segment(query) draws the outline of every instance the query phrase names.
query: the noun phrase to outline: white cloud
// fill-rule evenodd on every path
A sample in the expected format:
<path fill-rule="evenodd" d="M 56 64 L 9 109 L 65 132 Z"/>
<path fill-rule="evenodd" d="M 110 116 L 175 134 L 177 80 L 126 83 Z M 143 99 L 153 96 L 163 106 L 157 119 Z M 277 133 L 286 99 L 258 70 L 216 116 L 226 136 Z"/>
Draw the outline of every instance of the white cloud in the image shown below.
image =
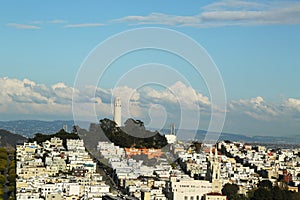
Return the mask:
<path fill-rule="evenodd" d="M 77 110 L 90 119 L 88 109 L 95 109 L 95 111 L 100 118 L 112 116 L 113 96 L 120 96 L 122 100 L 123 115 L 124 119 L 131 117 L 141 119 L 149 118 L 149 115 L 155 115 L 163 110 L 167 113 L 168 117 L 180 118 L 180 112 L 184 112 L 192 114 L 199 110 L 209 110 L 210 103 L 209 98 L 196 91 L 192 88 L 180 82 L 175 83 L 168 88 L 170 89 L 158 90 L 150 87 L 146 87 L 140 90 L 124 86 L 117 87 L 113 89 L 105 89 L 93 86 L 85 86 L 80 89 L 75 89 L 62 82 L 49 86 L 43 84 L 39 84 L 31 80 L 26 79 L 22 80 L 6 78 L 0 78 L 0 98 L 1 106 L 0 111 L 4 114 L 15 114 L 17 119 L 18 114 L 29 114 L 33 116 L 49 115 L 62 116 L 67 116 L 72 117 L 72 100 L 78 102 L 80 106 Z M 159 119 L 154 120 L 159 121 Z"/>
<path fill-rule="evenodd" d="M 41 20 L 38 20 L 30 21 L 29 24 L 41 25 L 46 24 L 63 24 L 68 22 L 65 20 L 57 19 L 53 19 L 55 20 L 47 20 L 49 21 L 43 20 L 45 21 Z"/>
<path fill-rule="evenodd" d="M 13 27 L 19 29 L 40 29 L 41 27 L 40 26 L 32 25 L 24 24 L 12 23 L 8 23 L 7 26 Z"/>
<path fill-rule="evenodd" d="M 129 22 L 140 24 L 158 24 L 174 26 L 185 25 L 189 25 L 198 24 L 202 21 L 201 20 L 199 16 L 183 16 L 169 15 L 161 13 L 151 13 L 150 15 L 146 16 L 126 16 L 126 17 L 114 20 L 112 21 L 119 22 Z"/>
<path fill-rule="evenodd" d="M 77 110 L 87 119 L 92 119 L 90 109 L 94 110 L 99 118 L 112 117 L 113 113 L 113 96 L 120 96 L 122 100 L 122 110 L 123 120 L 130 117 L 143 120 L 147 124 L 161 126 L 162 122 L 174 122 L 178 124 L 184 119 L 188 119 L 182 127 L 192 127 L 196 128 L 197 123 L 199 122 L 204 124 L 209 121 L 212 103 L 208 97 L 181 82 L 177 82 L 164 89 L 145 86 L 137 90 L 126 86 L 120 86 L 113 89 L 105 89 L 93 86 L 84 86 L 80 89 L 75 89 L 62 82 L 49 86 L 26 79 L 22 80 L 6 78 L 0 78 L 0 106 L 1 120 L 5 120 L 7 116 L 14 116 L 16 120 L 19 116 L 23 115 L 31 116 L 28 118 L 40 119 L 40 116 L 45 116 L 45 119 L 72 119 L 72 100 L 79 102 Z M 277 123 L 282 120 L 292 123 L 296 123 L 300 116 L 300 99 L 293 98 L 289 98 L 278 103 L 267 102 L 261 95 L 257 97 L 232 101 L 228 104 L 229 110 L 229 116 L 239 120 L 241 118 L 249 120 L 249 117 L 260 123 L 267 122 Z M 239 124 L 239 121 L 234 122 Z"/>
<path fill-rule="evenodd" d="M 65 20 L 57 19 L 53 19 L 55 20 L 51 20 L 47 23 L 56 24 L 60 24 L 67 23 L 67 21 Z"/>
<path fill-rule="evenodd" d="M 280 24 L 300 24 L 300 2 L 272 1 L 265 4 L 245 1 L 235 1 L 229 0 L 215 3 L 202 7 L 202 11 L 195 15 L 185 16 L 172 15 L 163 13 L 154 13 L 144 16 L 126 16 L 122 18 L 114 20 L 116 22 L 124 22 L 134 24 L 153 24 L 173 26 L 181 26 L 204 27 L 215 27 L 222 26 L 243 25 Z"/>
<path fill-rule="evenodd" d="M 201 8 L 208 11 L 211 10 L 222 10 L 230 8 L 233 9 L 257 9 L 266 8 L 266 5 L 260 3 L 244 1 L 236 0 L 225 0 L 223 1 L 212 3 L 206 6 L 205 6 Z"/>
<path fill-rule="evenodd" d="M 261 96 L 258 96 L 254 98 L 235 101 L 231 101 L 229 105 L 230 111 L 231 112 L 241 112 L 255 119 L 260 120 L 265 120 L 267 121 L 272 120 L 279 116 L 281 113 L 278 108 L 278 106 L 275 106 L 270 103 L 265 101 Z"/>
<path fill-rule="evenodd" d="M 63 26 L 66 28 L 76 28 L 91 27 L 99 27 L 104 26 L 104 24 L 98 23 L 83 23 L 79 24 L 70 24 Z"/>
<path fill-rule="evenodd" d="M 300 99 L 290 98 L 288 98 L 283 104 L 284 107 L 293 111 L 297 111 L 300 112 Z"/>

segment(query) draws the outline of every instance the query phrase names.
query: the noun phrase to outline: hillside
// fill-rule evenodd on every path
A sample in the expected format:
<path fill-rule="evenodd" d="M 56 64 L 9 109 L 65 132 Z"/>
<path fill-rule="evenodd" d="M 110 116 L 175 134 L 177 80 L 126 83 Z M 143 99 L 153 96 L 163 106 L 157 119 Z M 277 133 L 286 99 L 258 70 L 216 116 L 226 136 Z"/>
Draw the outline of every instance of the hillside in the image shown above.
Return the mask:
<path fill-rule="evenodd" d="M 24 137 L 20 135 L 12 133 L 6 130 L 0 129 L 0 147 L 12 147 L 14 148 L 17 143 L 21 143 L 22 142 L 27 141 L 27 138 Z"/>
<path fill-rule="evenodd" d="M 33 137 L 35 133 L 51 134 L 57 132 L 61 129 L 63 128 L 63 126 L 67 125 L 68 129 L 67 131 L 71 131 L 74 124 L 74 120 L 59 120 L 51 121 L 31 120 L 15 120 L 13 121 L 0 121 L 0 128 L 15 133 L 17 133 L 24 136 L 29 138 Z"/>
<path fill-rule="evenodd" d="M 63 120 L 48 121 L 32 120 L 18 120 L 14 121 L 0 121 L 0 129 L 3 129 L 30 138 L 35 136 L 33 135 L 37 133 L 50 134 L 55 133 L 62 129 L 62 127 L 65 125 L 69 126 L 67 131 L 72 131 L 74 121 L 70 120 L 63 121 Z M 241 141 L 251 143 L 261 143 L 284 144 L 300 144 L 300 135 L 294 135 L 294 136 L 286 134 L 282 136 L 252 136 L 244 134 L 238 134 L 228 133 L 222 132 L 219 139 L 220 140 Z M 107 136 L 103 132 L 97 123 L 90 124 L 89 122 L 80 122 L 80 124 L 75 124 L 80 126 L 81 129 L 84 136 L 91 142 L 92 146 L 96 146 L 96 140 L 107 140 Z M 179 129 L 181 130 L 176 130 L 177 138 L 181 140 L 191 140 L 195 139 L 201 141 L 205 138 L 206 130 L 196 130 Z M 169 129 L 163 129 L 159 131 L 165 134 L 169 133 Z M 129 131 L 132 136 L 136 134 L 130 130 L 126 129 L 125 132 Z M 87 129 L 85 132 L 83 128 Z M 136 126 L 137 130 L 140 129 Z"/>

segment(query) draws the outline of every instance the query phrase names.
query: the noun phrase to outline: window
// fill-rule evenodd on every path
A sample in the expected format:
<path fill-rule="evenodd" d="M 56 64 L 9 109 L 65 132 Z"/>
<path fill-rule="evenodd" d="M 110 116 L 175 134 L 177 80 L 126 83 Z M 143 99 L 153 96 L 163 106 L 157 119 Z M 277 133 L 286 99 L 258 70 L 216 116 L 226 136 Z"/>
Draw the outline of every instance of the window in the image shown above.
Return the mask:
<path fill-rule="evenodd" d="M 188 200 L 188 197 L 186 196 L 184 196 L 184 200 Z"/>
<path fill-rule="evenodd" d="M 196 198 L 196 200 L 200 200 L 199 195 L 197 195 Z"/>

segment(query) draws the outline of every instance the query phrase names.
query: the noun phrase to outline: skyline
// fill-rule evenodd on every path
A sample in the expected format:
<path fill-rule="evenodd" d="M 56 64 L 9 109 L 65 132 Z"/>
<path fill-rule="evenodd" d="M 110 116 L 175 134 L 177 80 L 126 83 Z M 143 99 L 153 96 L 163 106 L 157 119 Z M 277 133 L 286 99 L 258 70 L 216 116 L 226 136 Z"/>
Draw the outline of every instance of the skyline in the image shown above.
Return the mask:
<path fill-rule="evenodd" d="M 72 119 L 71 98 L 76 75 L 81 64 L 94 48 L 109 37 L 129 29 L 149 27 L 158 27 L 171 29 L 187 35 L 203 46 L 218 68 L 223 79 L 227 96 L 227 114 L 224 131 L 255 135 L 299 135 L 300 103 L 300 95 L 298 91 L 300 68 L 300 59 L 298 55 L 300 51 L 300 1 L 212 1 L 208 3 L 194 1 L 189 4 L 171 1 L 148 3 L 133 1 L 129 4 L 121 1 L 116 1 L 119 7 L 107 2 L 80 3 L 60 2 L 37 3 L 33 2 L 19 2 L 19 7 L 8 1 L 0 9 L 1 52 L 0 103 L 1 120 L 26 119 Z M 161 125 L 161 113 L 167 111 L 171 121 L 177 121 L 178 109 L 172 99 L 172 95 L 162 88 L 147 87 L 134 91 L 134 84 L 128 84 L 113 89 L 123 98 L 130 93 L 135 92 L 134 98 L 135 103 L 131 110 L 134 117 L 144 120 L 153 127 Z M 200 105 L 201 115 L 200 129 L 208 124 L 211 99 L 202 79 L 192 76 L 192 71 L 185 71 L 193 87 L 183 81 L 170 79 L 167 87 L 177 90 L 184 102 L 183 109 L 188 113 Z M 133 66 L 154 61 L 169 65 L 180 71 L 188 69 L 187 64 L 166 54 L 148 51 L 135 54 L 119 59 L 115 64 L 116 69 L 122 66 L 127 69 Z M 112 117 L 111 100 L 111 91 L 115 83 L 108 77 L 98 88 L 96 97 L 87 96 L 81 91 L 82 99 L 89 99 L 90 103 L 96 103 L 98 117 Z M 154 121 L 150 123 L 147 108 L 151 108 Z M 112 70 L 108 75 L 113 75 L 116 71 Z M 114 81 L 119 78 L 111 76 Z M 196 98 L 189 98 L 196 94 Z"/>

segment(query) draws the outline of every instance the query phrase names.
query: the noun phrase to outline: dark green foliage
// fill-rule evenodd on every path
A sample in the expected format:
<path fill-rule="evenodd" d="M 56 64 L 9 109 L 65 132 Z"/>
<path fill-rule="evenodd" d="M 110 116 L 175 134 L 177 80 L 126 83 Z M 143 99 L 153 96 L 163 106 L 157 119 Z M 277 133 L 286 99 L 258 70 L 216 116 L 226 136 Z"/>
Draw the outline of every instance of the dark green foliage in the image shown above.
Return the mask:
<path fill-rule="evenodd" d="M 66 149 L 66 140 L 69 139 L 79 139 L 79 136 L 77 134 L 73 133 L 69 133 L 67 132 L 63 129 L 60 130 L 60 131 L 54 134 L 49 135 L 45 135 L 40 133 L 35 134 L 35 137 L 31 139 L 29 139 L 29 142 L 31 142 L 35 141 L 40 144 L 43 142 L 47 141 L 45 140 L 49 140 L 54 137 L 55 137 L 59 138 L 63 140 L 63 145 Z"/>
<path fill-rule="evenodd" d="M 189 147 L 192 148 L 196 153 L 200 153 L 201 152 L 202 144 L 202 143 L 194 141 L 193 143 L 192 141 L 192 145 Z"/>
<path fill-rule="evenodd" d="M 14 149 L 12 149 L 10 145 L 5 148 L 0 148 L 0 195 L 0 199 L 15 199 L 15 189 L 16 177 L 15 164 L 16 166 L 15 159 L 15 153 Z"/>
<path fill-rule="evenodd" d="M 6 179 L 4 175 L 0 175 L 0 184 L 2 185 L 6 183 Z"/>
<path fill-rule="evenodd" d="M 16 174 L 12 174 L 8 176 L 7 179 L 9 182 L 13 183 L 16 179 Z"/>
<path fill-rule="evenodd" d="M 227 183 L 227 185 L 226 183 L 222 189 L 222 194 L 227 196 L 229 200 L 237 200 L 241 199 L 240 195 L 238 194 L 239 186 L 235 184 L 231 184 Z"/>
<path fill-rule="evenodd" d="M 7 160 L 8 156 L 6 152 L 0 152 L 0 159 Z"/>
<path fill-rule="evenodd" d="M 268 178 L 268 172 L 265 170 L 260 170 L 259 172 L 258 170 L 258 175 L 259 173 L 260 177 L 264 178 Z"/>
<path fill-rule="evenodd" d="M 263 181 L 259 182 L 258 186 L 259 188 L 263 188 L 269 190 L 273 189 L 272 188 L 272 182 L 268 180 L 261 180 Z"/>
<path fill-rule="evenodd" d="M 7 160 L 1 159 L 0 160 L 0 173 L 2 173 L 3 174 L 6 169 L 7 164 Z"/>
<path fill-rule="evenodd" d="M 167 141 L 166 138 L 156 131 L 155 132 L 147 131 L 144 126 L 143 122 L 134 120 L 133 119 L 129 119 L 125 122 L 125 126 L 121 128 L 116 126 L 116 124 L 114 121 L 107 119 L 102 119 L 104 120 L 100 120 L 100 126 L 108 139 L 112 142 L 121 147 L 125 147 L 148 148 L 161 148 L 167 145 Z"/>
<path fill-rule="evenodd" d="M 272 192 L 269 190 L 265 188 L 258 188 L 254 193 L 254 195 L 253 200 L 272 200 Z"/>
<path fill-rule="evenodd" d="M 267 181 L 261 182 L 259 184 L 258 190 L 257 188 L 252 195 L 249 195 L 249 199 L 254 200 L 299 200 L 300 198 L 300 197 L 299 193 L 292 192 L 285 189 L 281 189 L 277 186 L 273 187 L 271 186 L 270 188 L 270 182 Z"/>
<path fill-rule="evenodd" d="M 274 187 L 272 193 L 273 191 L 273 195 L 272 195 L 274 200 L 280 200 L 284 198 L 284 195 L 282 191 L 279 187 Z"/>

